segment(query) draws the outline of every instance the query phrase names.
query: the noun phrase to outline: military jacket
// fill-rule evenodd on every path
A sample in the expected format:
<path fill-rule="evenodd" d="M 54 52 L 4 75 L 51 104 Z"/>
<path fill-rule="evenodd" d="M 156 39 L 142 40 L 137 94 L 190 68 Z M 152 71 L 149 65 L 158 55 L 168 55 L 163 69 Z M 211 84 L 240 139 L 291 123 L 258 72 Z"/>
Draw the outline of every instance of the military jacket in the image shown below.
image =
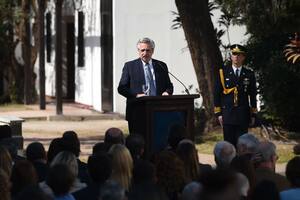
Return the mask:
<path fill-rule="evenodd" d="M 232 66 L 225 66 L 223 69 L 223 73 L 219 73 L 216 79 L 214 93 L 214 97 L 215 113 L 217 116 L 222 115 L 224 124 L 249 124 L 251 115 L 256 113 L 257 102 L 256 101 L 256 96 L 257 92 L 255 75 L 253 71 L 244 67 L 242 67 L 239 78 L 234 73 Z M 222 77 L 224 81 L 222 85 Z"/>

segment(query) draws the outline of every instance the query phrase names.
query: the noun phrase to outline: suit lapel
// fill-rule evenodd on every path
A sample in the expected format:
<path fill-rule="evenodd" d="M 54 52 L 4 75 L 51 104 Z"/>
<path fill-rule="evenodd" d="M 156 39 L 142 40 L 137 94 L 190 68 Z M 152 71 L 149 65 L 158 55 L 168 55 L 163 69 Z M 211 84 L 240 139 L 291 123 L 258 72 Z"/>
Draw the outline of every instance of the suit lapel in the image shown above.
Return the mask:
<path fill-rule="evenodd" d="M 136 66 L 137 72 L 137 78 L 138 76 L 140 80 L 139 81 L 143 84 L 145 84 L 146 80 L 145 82 L 145 77 L 143 64 L 141 60 L 142 59 L 138 59 L 138 61 L 136 65 L 138 66 Z"/>

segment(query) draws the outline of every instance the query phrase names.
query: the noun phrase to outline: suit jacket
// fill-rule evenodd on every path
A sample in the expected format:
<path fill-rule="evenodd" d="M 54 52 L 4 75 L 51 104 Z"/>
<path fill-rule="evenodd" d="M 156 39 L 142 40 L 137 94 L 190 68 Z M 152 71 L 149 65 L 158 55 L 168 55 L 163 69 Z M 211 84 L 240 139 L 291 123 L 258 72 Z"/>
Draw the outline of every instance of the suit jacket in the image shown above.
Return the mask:
<path fill-rule="evenodd" d="M 119 83 L 118 90 L 119 94 L 127 98 L 126 117 L 127 121 L 130 117 L 130 100 L 136 98 L 137 94 L 143 93 L 142 89 L 142 85 L 146 83 L 145 78 L 143 66 L 141 59 L 136 59 L 125 63 L 123 69 L 121 78 Z M 152 63 L 155 75 L 156 91 L 157 95 L 161 95 L 165 91 L 172 95 L 173 92 L 173 85 L 170 80 L 168 73 L 167 65 L 163 62 L 158 60 L 152 59 Z"/>
<path fill-rule="evenodd" d="M 224 82 L 225 88 L 229 89 L 230 88 L 237 87 L 238 94 L 238 98 L 237 105 L 234 105 L 234 92 L 227 94 L 223 94 L 223 87 L 220 80 L 220 74 L 216 79 L 214 94 L 215 113 L 217 116 L 222 115 L 224 124 L 241 125 L 248 125 L 250 121 L 251 114 L 254 114 L 256 111 L 256 95 L 257 93 L 255 76 L 253 71 L 244 67 L 242 69 L 239 77 L 235 76 L 233 71 L 232 66 L 226 66 L 223 68 Z"/>

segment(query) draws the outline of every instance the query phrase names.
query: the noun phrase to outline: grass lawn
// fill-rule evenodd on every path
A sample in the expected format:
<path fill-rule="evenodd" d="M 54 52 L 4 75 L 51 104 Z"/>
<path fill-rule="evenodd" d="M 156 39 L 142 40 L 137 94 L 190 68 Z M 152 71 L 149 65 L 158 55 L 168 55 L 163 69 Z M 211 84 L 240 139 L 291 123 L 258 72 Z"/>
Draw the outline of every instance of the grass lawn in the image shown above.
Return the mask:
<path fill-rule="evenodd" d="M 16 111 L 23 110 L 30 110 L 32 109 L 28 107 L 23 104 L 0 104 L 0 112 Z"/>
<path fill-rule="evenodd" d="M 205 136 L 200 136 L 196 137 L 196 146 L 199 153 L 208 154 L 213 154 L 213 150 L 216 143 L 223 140 L 222 129 L 218 129 Z M 279 157 L 278 163 L 285 163 L 295 156 L 293 152 L 293 150 L 294 144 L 290 143 L 284 143 L 280 141 L 271 141 L 276 144 L 277 149 L 277 153 Z M 257 134 L 258 130 L 252 130 L 250 131 L 255 133 L 253 134 Z M 261 137 L 260 140 L 262 140 Z"/>

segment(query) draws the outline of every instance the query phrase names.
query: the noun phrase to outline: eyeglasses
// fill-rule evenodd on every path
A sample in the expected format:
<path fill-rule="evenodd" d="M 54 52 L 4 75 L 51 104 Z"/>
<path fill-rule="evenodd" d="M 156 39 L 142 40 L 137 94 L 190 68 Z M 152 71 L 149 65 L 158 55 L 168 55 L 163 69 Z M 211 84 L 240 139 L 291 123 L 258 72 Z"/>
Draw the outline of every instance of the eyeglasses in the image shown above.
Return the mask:
<path fill-rule="evenodd" d="M 150 52 L 152 50 L 150 49 L 139 49 L 139 51 L 143 52 L 147 51 L 145 52 Z"/>

